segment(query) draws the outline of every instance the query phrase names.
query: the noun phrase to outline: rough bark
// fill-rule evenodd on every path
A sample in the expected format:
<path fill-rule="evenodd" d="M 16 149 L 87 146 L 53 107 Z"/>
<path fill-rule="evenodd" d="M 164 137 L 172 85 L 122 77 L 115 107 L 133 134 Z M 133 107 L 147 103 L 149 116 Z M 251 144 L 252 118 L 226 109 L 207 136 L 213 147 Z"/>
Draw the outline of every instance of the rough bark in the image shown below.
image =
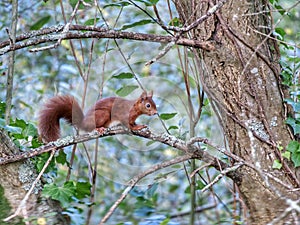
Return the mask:
<path fill-rule="evenodd" d="M 215 45 L 215 50 L 209 52 L 193 50 L 198 61 L 200 76 L 204 88 L 218 115 L 231 151 L 253 165 L 256 169 L 245 167 L 239 170 L 243 174 L 241 181 L 237 183 L 240 192 L 249 210 L 249 219 L 252 224 L 267 224 L 282 214 L 288 206 L 288 199 L 295 200 L 299 199 L 299 194 L 290 190 L 299 186 L 299 181 L 296 176 L 296 171 L 290 163 L 283 159 L 277 146 L 286 146 L 293 137 L 285 123 L 287 108 L 283 103 L 284 91 L 280 83 L 279 51 L 276 41 L 267 37 L 272 31 L 272 22 L 268 11 L 267 2 L 263 0 L 252 1 L 242 0 L 230 0 L 225 3 L 222 8 L 195 29 L 190 31 L 188 35 L 197 40 L 206 41 L 210 40 Z M 201 16 L 207 14 L 208 10 L 214 5 L 216 1 L 183 1 L 177 0 L 175 3 L 180 16 L 184 24 L 188 25 Z M 275 159 L 280 160 L 283 165 L 282 170 L 276 170 L 271 167 Z M 289 215 L 283 222 L 295 222 L 295 218 Z M 282 224 L 282 220 L 276 224 Z"/>
<path fill-rule="evenodd" d="M 37 175 L 34 167 L 30 161 L 18 162 L 6 165 L 1 165 L 0 170 L 0 224 L 7 224 L 2 221 L 14 213 L 20 204 Z M 47 200 L 40 197 L 41 183 L 39 183 L 34 190 L 26 204 L 26 213 L 6 223 L 9 224 L 25 224 L 21 221 L 27 216 L 29 221 L 36 223 L 36 219 L 42 219 L 48 224 L 68 224 L 68 220 L 61 215 L 61 208 L 57 203 L 51 200 Z M 0 146 L 0 157 L 2 158 L 11 155 L 15 155 L 19 151 L 11 140 L 4 131 L 0 130 L 0 135 L 1 139 Z"/>

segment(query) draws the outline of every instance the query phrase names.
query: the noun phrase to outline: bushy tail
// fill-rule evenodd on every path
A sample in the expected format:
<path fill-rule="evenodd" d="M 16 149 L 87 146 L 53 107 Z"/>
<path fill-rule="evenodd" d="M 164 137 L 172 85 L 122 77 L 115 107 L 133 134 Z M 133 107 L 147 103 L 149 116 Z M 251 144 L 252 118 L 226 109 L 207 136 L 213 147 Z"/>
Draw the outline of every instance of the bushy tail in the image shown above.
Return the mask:
<path fill-rule="evenodd" d="M 44 105 L 42 109 L 39 114 L 39 121 L 38 126 L 39 132 L 42 137 L 44 141 L 48 142 L 57 140 L 60 136 L 60 130 L 59 121 L 62 117 L 64 119 L 69 123 L 75 126 L 80 127 L 82 121 L 84 117 L 82 110 L 75 98 L 71 96 L 55 96 L 47 101 Z"/>

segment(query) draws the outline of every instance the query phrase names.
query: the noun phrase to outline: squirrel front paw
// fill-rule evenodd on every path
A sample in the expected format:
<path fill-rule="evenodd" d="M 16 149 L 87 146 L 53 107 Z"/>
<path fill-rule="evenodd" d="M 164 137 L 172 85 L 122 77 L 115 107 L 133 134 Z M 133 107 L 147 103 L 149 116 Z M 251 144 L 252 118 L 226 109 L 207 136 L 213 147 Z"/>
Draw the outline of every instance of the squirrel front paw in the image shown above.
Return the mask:
<path fill-rule="evenodd" d="M 98 133 L 102 135 L 103 134 L 105 133 L 106 129 L 105 127 L 98 127 L 100 128 L 95 128 L 95 129 Z"/>

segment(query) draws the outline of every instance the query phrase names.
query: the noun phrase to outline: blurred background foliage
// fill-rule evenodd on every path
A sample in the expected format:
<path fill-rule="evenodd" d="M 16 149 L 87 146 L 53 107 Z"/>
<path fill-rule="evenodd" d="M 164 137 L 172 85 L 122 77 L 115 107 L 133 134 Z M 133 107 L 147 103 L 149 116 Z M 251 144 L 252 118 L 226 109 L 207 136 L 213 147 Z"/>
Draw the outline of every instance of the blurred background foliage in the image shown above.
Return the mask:
<path fill-rule="evenodd" d="M 92 105 L 98 98 L 122 94 L 121 90 L 130 85 L 139 87 L 134 78 L 126 79 L 117 79 L 118 74 L 135 72 L 147 90 L 154 90 L 154 99 L 160 113 L 173 113 L 174 117 L 164 121 L 171 134 L 184 139 L 189 135 L 189 114 L 187 110 L 187 99 L 180 57 L 186 56 L 191 62 L 188 67 L 193 105 L 198 109 L 199 103 L 197 96 L 197 71 L 183 47 L 175 47 L 164 57 L 149 67 L 145 67 L 145 63 L 158 55 L 164 45 L 157 43 L 125 40 L 101 39 L 84 39 L 80 40 L 72 40 L 75 58 L 69 41 L 63 41 L 58 48 L 31 54 L 26 48 L 16 51 L 12 116 L 16 127 L 21 127 L 10 132 L 24 135 L 16 135 L 15 140 L 20 146 L 37 147 L 30 141 L 38 136 L 35 127 L 39 109 L 46 99 L 57 94 L 71 94 L 81 102 L 86 84 L 87 88 L 85 103 L 85 109 Z M 90 224 L 96 224 L 106 211 L 119 196 L 131 178 L 153 165 L 175 157 L 181 153 L 164 145 L 128 136 L 120 136 L 91 141 L 78 147 L 71 173 L 71 180 L 78 182 L 65 184 L 72 148 L 67 148 L 56 157 L 56 163 L 44 176 L 45 182 L 50 184 L 44 194 L 51 197 L 55 186 L 50 186 L 52 182 L 69 190 L 79 190 L 79 186 L 84 190 L 82 196 L 76 196 L 73 191 L 64 203 L 65 211 L 72 219 L 72 224 L 87 224 L 87 213 L 92 206 Z M 183 224 L 189 219 L 185 213 L 189 211 L 190 192 L 188 178 L 190 164 L 186 162 L 163 170 L 149 176 L 136 186 L 111 219 L 111 224 Z M 167 35 L 165 31 L 150 18 L 155 16 L 151 5 L 153 1 L 142 0 L 136 1 L 106 1 L 98 1 L 98 7 L 81 5 L 73 23 L 85 25 L 94 25 L 135 32 Z M 276 23 L 279 19 L 274 35 L 281 41 L 282 62 L 284 82 L 290 87 L 292 104 L 299 101 L 299 64 L 300 10 L 299 5 L 286 12 L 296 1 L 285 0 L 280 1 L 270 0 L 275 9 L 271 13 Z M 241 203 L 231 204 L 236 193 L 231 181 L 224 178 L 206 193 L 199 191 L 217 175 L 215 169 L 199 170 L 197 185 L 197 203 L 200 212 L 197 217 L 199 224 L 226 224 L 242 221 L 243 214 Z M 64 23 L 59 0 L 39 1 L 19 0 L 18 34 Z M 223 136 L 207 100 L 205 100 L 201 118 L 196 128 L 196 135 L 208 138 L 216 144 L 223 145 Z M 0 4 L 0 40 L 7 40 L 6 28 L 11 26 L 11 1 L 3 0 Z M 168 1 L 157 1 L 157 8 L 162 21 L 166 24 L 176 21 L 176 11 L 172 3 L 168 6 Z M 5 102 L 6 93 L 7 55 L 0 58 L 0 101 Z M 98 152 L 96 189 L 94 203 L 88 196 L 92 178 L 89 160 L 93 159 L 96 151 Z M 144 118 L 140 119 L 158 133 L 166 132 L 158 118 Z M 77 1 L 73 0 L 62 2 L 67 21 L 71 14 Z M 141 93 L 141 89 L 136 89 L 124 97 L 133 99 Z M 63 136 L 73 134 L 72 128 L 63 124 Z M 36 159 L 36 164 L 43 163 L 43 159 Z M 30 124 L 30 132 L 24 132 Z M 82 78 L 88 74 L 88 81 Z M 197 167 L 201 166 L 202 162 L 197 162 Z M 201 210 L 210 207 L 214 210 Z M 126 62 L 119 51 L 125 55 Z M 84 1 L 92 5 L 93 1 Z M 2 114 L 4 105 L 1 104 Z M 295 120 L 295 125 L 300 121 Z"/>

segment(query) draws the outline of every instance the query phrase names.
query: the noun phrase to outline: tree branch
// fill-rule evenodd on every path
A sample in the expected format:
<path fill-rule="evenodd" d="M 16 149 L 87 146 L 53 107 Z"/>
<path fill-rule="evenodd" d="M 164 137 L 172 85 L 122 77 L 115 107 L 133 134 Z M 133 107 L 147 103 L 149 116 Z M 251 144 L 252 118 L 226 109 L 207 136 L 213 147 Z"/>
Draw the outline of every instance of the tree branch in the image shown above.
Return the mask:
<path fill-rule="evenodd" d="M 157 134 L 153 133 L 150 129 L 146 128 L 141 130 L 135 131 L 130 131 L 119 126 L 117 127 L 107 128 L 103 134 L 99 134 L 97 131 L 86 134 L 75 136 L 68 136 L 64 138 L 58 139 L 57 141 L 48 143 L 48 144 L 32 150 L 13 155 L 11 155 L 0 158 L 0 165 L 3 165 L 19 161 L 36 156 L 42 154 L 46 152 L 57 151 L 65 147 L 75 144 L 80 143 L 91 140 L 108 136 L 118 135 L 122 134 L 133 135 L 141 137 L 162 143 L 170 146 L 182 151 L 186 154 L 193 158 L 198 159 L 210 164 L 218 170 L 223 170 L 229 167 L 229 165 L 208 153 L 193 145 L 175 137 L 168 134 Z"/>
<path fill-rule="evenodd" d="M 14 68 L 15 64 L 14 63 L 15 57 L 15 53 L 13 50 L 9 55 L 8 71 L 6 85 L 6 100 L 5 119 L 5 123 L 9 125 L 10 120 L 12 104 L 13 86 Z M 11 32 L 7 31 L 9 38 L 10 45 L 12 48 L 15 44 L 16 40 L 16 33 L 18 18 L 18 1 L 12 1 L 12 17 Z"/>
<path fill-rule="evenodd" d="M 214 47 L 210 41 L 202 41 L 194 40 L 186 38 L 179 38 L 177 41 L 177 38 L 172 36 L 150 34 L 130 32 L 111 30 L 106 28 L 80 25 L 70 25 L 68 32 L 64 32 L 64 26 L 59 25 L 46 28 L 40 30 L 21 34 L 21 35 L 16 37 L 16 41 L 15 45 L 11 46 L 9 40 L 4 41 L 0 43 L 0 55 L 16 50 L 33 46 L 39 45 L 39 44 L 55 42 L 59 40 L 79 39 L 88 38 L 96 38 L 125 39 L 133 40 L 154 42 L 163 43 L 168 43 L 175 42 L 175 44 L 180 45 L 203 49 L 209 51 L 214 50 Z M 43 46 L 41 50 L 47 49 L 48 48 Z M 33 51 L 37 51 L 35 48 Z"/>

